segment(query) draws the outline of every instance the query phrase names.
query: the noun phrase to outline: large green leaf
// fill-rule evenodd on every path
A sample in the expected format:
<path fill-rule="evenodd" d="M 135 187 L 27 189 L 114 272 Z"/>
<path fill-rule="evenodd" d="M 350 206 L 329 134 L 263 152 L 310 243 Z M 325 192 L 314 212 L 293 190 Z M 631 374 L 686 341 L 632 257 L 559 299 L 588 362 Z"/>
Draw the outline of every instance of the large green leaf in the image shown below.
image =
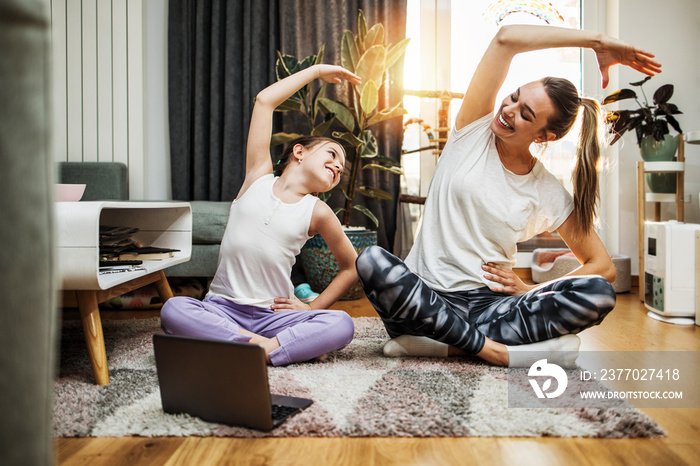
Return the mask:
<path fill-rule="evenodd" d="M 364 13 L 360 8 L 358 16 L 358 38 L 362 45 L 364 44 L 365 38 L 367 34 L 367 22 Z"/>
<path fill-rule="evenodd" d="M 348 30 L 346 30 L 343 35 L 341 49 L 341 62 L 342 66 L 352 72 L 355 72 L 356 66 L 359 60 L 360 56 L 355 40 L 355 38 L 352 32 Z"/>
<path fill-rule="evenodd" d="M 311 135 L 314 136 L 323 136 L 328 129 L 330 127 L 334 120 L 334 118 L 331 118 L 318 125 L 312 130 Z"/>
<path fill-rule="evenodd" d="M 362 110 L 366 116 L 370 115 L 378 105 L 378 90 L 376 85 L 374 81 L 370 79 L 369 81 L 364 84 L 361 94 L 360 103 Z"/>
<path fill-rule="evenodd" d="M 322 44 L 322 45 L 318 53 L 314 62 L 314 64 L 319 64 L 323 63 L 323 59 L 325 51 L 325 44 Z"/>
<path fill-rule="evenodd" d="M 407 46 L 410 41 L 410 38 L 406 38 L 396 44 L 395 46 L 391 47 L 387 53 L 386 60 L 386 65 L 385 65 L 387 69 L 391 68 L 404 54 Z"/>
<path fill-rule="evenodd" d="M 294 72 L 295 73 L 299 71 L 303 70 L 312 66 L 316 63 L 317 57 L 316 55 L 312 55 L 305 57 L 299 64 L 297 68 Z"/>
<path fill-rule="evenodd" d="M 378 144 L 376 139 L 373 134 L 370 130 L 366 130 L 363 134 L 363 140 L 364 144 L 360 155 L 364 158 L 368 156 L 373 157 L 378 154 Z"/>
<path fill-rule="evenodd" d="M 275 110 L 280 112 L 285 111 L 301 111 L 302 106 L 302 102 L 297 99 L 290 98 L 278 106 Z"/>
<path fill-rule="evenodd" d="M 339 122 L 350 131 L 354 131 L 355 127 L 355 120 L 349 108 L 342 103 L 324 97 L 320 97 L 317 102 L 325 112 L 333 113 Z"/>
<path fill-rule="evenodd" d="M 371 211 L 364 206 L 360 205 L 356 205 L 352 208 L 361 212 L 369 218 L 375 225 L 377 227 L 379 226 L 379 222 L 378 220 Z"/>
<path fill-rule="evenodd" d="M 332 134 L 334 138 L 343 140 L 349 143 L 354 147 L 358 147 L 363 144 L 363 141 L 356 137 L 353 133 L 349 132 L 342 133 L 338 132 L 333 132 Z"/>
<path fill-rule="evenodd" d="M 312 119 L 315 120 L 318 112 L 318 106 L 319 108 L 318 100 L 325 95 L 326 88 L 328 83 L 324 82 L 319 88 L 315 94 L 312 99 Z"/>
<path fill-rule="evenodd" d="M 349 199 L 347 192 L 348 188 L 348 184 L 346 183 L 341 183 L 343 184 L 339 184 L 337 187 L 343 194 L 345 198 L 345 199 Z"/>
<path fill-rule="evenodd" d="M 273 147 L 290 142 L 302 136 L 302 135 L 295 133 L 291 133 L 279 132 L 272 135 L 271 140 L 270 146 Z"/>
<path fill-rule="evenodd" d="M 278 59 L 276 63 L 275 70 L 278 81 L 313 65 L 317 59 L 317 55 L 311 55 L 305 58 L 300 63 L 297 58 L 290 55 L 284 55 L 277 51 Z M 306 84 L 291 96 L 303 102 L 307 102 L 307 96 L 310 88 L 310 84 Z"/>
<path fill-rule="evenodd" d="M 368 164 L 366 164 L 363 168 L 363 170 L 368 169 L 377 169 L 392 173 L 394 174 L 401 175 L 403 174 L 403 171 L 399 168 L 394 167 L 390 167 L 378 164 L 372 163 Z"/>
<path fill-rule="evenodd" d="M 367 49 L 375 45 L 383 45 L 384 43 L 385 31 L 383 26 L 380 22 L 371 27 L 366 36 L 363 42 L 365 49 Z"/>
<path fill-rule="evenodd" d="M 367 126 L 370 126 L 385 120 L 392 118 L 398 117 L 404 115 L 408 113 L 401 105 L 400 101 L 396 106 L 390 109 L 384 109 L 378 112 L 371 117 L 367 122 Z"/>
<path fill-rule="evenodd" d="M 354 36 L 355 44 L 356 44 L 356 48 L 358 52 L 358 55 L 361 56 L 365 51 L 365 49 L 361 41 L 360 40 L 359 36 Z M 359 62 L 359 57 L 358 60 Z"/>
<path fill-rule="evenodd" d="M 290 70 L 290 66 L 293 68 L 298 65 L 298 61 L 295 57 L 288 55 L 282 55 L 281 52 L 277 51 L 278 58 L 276 62 L 275 71 L 277 80 L 283 79 L 291 75 L 292 71 Z"/>
<path fill-rule="evenodd" d="M 382 45 L 375 45 L 365 51 L 365 53 L 361 56 L 356 68 L 355 72 L 362 80 L 362 84 L 358 88 L 361 95 L 363 88 L 371 79 L 378 88 L 381 87 L 383 74 L 384 74 L 386 58 L 386 48 Z"/>
<path fill-rule="evenodd" d="M 357 188 L 357 192 L 367 197 L 384 200 L 392 200 L 393 198 L 389 193 L 381 189 L 369 186 L 361 186 Z"/>

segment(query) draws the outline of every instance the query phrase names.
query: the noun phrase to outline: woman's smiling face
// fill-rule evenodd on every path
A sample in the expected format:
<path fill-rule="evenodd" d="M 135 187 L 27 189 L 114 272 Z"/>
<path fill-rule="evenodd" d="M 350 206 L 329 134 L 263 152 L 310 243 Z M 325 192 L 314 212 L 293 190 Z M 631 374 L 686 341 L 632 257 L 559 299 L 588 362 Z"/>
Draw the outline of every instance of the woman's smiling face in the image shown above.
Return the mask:
<path fill-rule="evenodd" d="M 522 86 L 504 99 L 491 124 L 491 129 L 498 138 L 508 145 L 521 146 L 528 146 L 533 142 L 543 142 L 549 139 L 544 137 L 544 130 L 548 123 L 549 118 L 554 114 L 555 110 L 551 100 L 547 94 L 544 87 L 538 80 Z"/>

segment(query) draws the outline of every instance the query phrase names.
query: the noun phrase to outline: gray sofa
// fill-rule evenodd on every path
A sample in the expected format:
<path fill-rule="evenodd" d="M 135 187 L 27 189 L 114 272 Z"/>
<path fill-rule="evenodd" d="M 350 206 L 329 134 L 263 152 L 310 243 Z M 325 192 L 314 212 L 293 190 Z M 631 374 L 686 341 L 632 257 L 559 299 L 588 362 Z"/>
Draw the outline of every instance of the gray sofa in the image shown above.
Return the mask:
<path fill-rule="evenodd" d="M 214 275 L 217 268 L 220 245 L 229 216 L 231 202 L 203 201 L 190 201 L 193 222 L 192 231 L 192 253 L 190 261 L 176 265 L 165 270 L 166 277 L 204 277 L 211 279 Z"/>
<path fill-rule="evenodd" d="M 165 269 L 165 275 L 171 277 L 201 277 L 210 279 L 214 276 L 217 267 L 220 245 L 228 219 L 231 202 L 201 201 L 191 201 L 193 227 L 192 232 L 192 253 L 190 261 Z M 58 166 L 58 178 L 60 183 L 87 184 L 82 200 L 128 200 L 128 169 L 123 163 L 111 162 L 61 162 Z"/>

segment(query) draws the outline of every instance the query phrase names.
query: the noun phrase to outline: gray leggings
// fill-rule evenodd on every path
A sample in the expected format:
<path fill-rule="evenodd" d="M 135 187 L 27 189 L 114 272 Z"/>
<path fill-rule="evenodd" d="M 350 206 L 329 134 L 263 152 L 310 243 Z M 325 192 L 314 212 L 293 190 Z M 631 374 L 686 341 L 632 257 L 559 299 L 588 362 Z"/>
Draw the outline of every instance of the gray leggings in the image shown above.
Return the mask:
<path fill-rule="evenodd" d="M 572 333 L 577 333 L 600 322 L 615 306 L 616 296 L 611 284 L 604 278 L 597 276 L 572 277 L 560 279 L 522 295 L 515 296 L 491 291 L 487 286 L 466 291 L 444 292 L 433 290 L 398 258 L 379 247 L 373 246 L 362 252 L 357 259 L 356 266 L 364 291 L 382 319 L 391 338 L 404 334 L 425 336 L 448 344 L 474 355 L 482 350 L 486 337 L 507 345 L 519 345 L 541 341 Z"/>

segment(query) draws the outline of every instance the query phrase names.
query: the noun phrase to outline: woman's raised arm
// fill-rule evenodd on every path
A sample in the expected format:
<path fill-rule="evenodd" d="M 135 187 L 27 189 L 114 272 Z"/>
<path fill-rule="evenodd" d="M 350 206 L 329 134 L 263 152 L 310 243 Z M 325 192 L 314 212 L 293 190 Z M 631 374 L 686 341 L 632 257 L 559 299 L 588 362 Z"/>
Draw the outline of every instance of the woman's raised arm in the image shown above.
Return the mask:
<path fill-rule="evenodd" d="M 494 110 L 496 96 L 506 77 L 513 57 L 518 53 L 551 48 L 570 47 L 591 48 L 596 52 L 604 88 L 608 83 L 608 69 L 615 64 L 622 64 L 648 75 L 653 75 L 661 71 L 660 64 L 653 60 L 654 55 L 644 50 L 598 32 L 548 26 L 512 25 L 502 27 L 491 42 L 480 62 L 470 83 L 457 117 L 456 128 L 461 128 Z"/>

